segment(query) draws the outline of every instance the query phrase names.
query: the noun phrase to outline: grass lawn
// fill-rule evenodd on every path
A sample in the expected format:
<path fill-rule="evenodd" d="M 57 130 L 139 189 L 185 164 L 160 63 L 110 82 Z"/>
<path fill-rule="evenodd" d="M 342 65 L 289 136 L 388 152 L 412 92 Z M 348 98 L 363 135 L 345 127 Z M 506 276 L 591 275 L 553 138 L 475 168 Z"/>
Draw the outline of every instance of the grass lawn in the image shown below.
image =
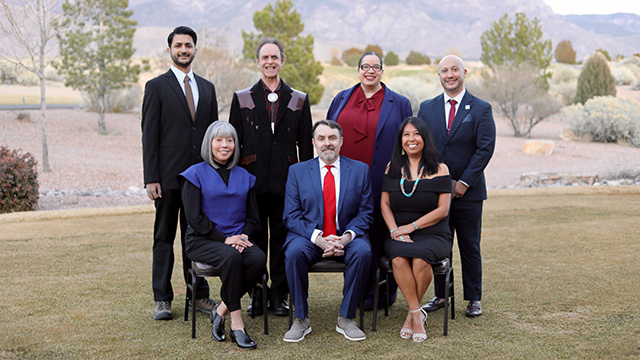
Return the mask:
<path fill-rule="evenodd" d="M 174 321 L 152 321 L 151 260 L 153 207 L 110 208 L 10 214 L 0 216 L 0 359 L 37 358 L 228 358 L 232 357 L 302 359 L 362 358 L 409 359 L 420 358 L 575 359 L 623 358 L 636 359 L 640 357 L 640 241 L 640 187 L 583 187 L 509 190 L 493 190 L 485 204 L 483 235 L 484 289 L 482 318 L 465 319 L 462 295 L 456 298 L 456 320 L 450 321 L 449 337 L 442 337 L 442 310 L 430 315 L 427 328 L 428 339 L 420 345 L 401 339 L 398 334 L 408 308 L 400 296 L 387 319 L 380 309 L 377 333 L 371 333 L 371 313 L 366 313 L 365 329 L 368 339 L 362 342 L 350 342 L 334 331 L 341 294 L 341 275 L 311 274 L 310 313 L 313 331 L 302 343 L 288 344 L 281 341 L 289 319 L 270 316 L 270 335 L 262 335 L 261 318 L 245 319 L 248 330 L 260 347 L 255 351 L 242 351 L 230 342 L 216 343 L 210 336 L 211 326 L 206 316 L 198 314 L 198 339 L 190 339 L 190 323 L 182 321 L 185 289 L 180 280 L 178 258 L 174 273 Z M 463 294 L 457 255 L 454 259 L 457 295 Z M 219 300 L 217 279 L 210 279 L 213 299 Z M 425 301 L 433 294 L 429 288 Z"/>

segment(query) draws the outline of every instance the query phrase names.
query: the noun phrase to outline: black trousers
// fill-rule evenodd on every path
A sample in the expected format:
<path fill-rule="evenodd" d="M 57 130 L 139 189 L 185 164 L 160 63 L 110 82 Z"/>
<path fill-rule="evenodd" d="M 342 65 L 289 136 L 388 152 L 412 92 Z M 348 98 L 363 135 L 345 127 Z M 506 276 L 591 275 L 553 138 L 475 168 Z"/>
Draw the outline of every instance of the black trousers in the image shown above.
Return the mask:
<path fill-rule="evenodd" d="M 284 297 L 288 294 L 288 287 L 285 270 L 284 253 L 283 248 L 288 231 L 283 222 L 284 198 L 273 194 L 262 194 L 257 196 L 257 200 L 260 218 L 261 230 L 254 237 L 254 241 L 265 254 L 269 254 L 269 276 L 271 280 L 271 289 L 273 295 Z"/>
<path fill-rule="evenodd" d="M 482 294 L 482 268 L 480 242 L 481 238 L 481 232 L 483 201 L 465 201 L 454 199 L 451 204 L 449 223 L 451 229 L 451 233 L 456 237 L 460 254 L 463 284 L 464 300 L 481 300 Z M 440 298 L 444 298 L 444 276 L 435 276 L 434 282 L 435 286 L 435 295 Z M 452 259 L 452 253 L 449 258 Z"/>
<path fill-rule="evenodd" d="M 253 286 L 259 282 L 262 276 L 266 271 L 266 256 L 258 246 L 254 246 L 245 248 L 242 253 L 227 244 L 210 240 L 196 235 L 190 235 L 186 240 L 188 243 L 188 255 L 193 260 L 213 265 L 219 273 L 222 284 L 220 292 L 221 299 L 227 306 L 230 311 L 241 310 L 241 297 L 250 290 Z"/>
<path fill-rule="evenodd" d="M 181 193 L 179 189 L 163 189 L 162 193 L 162 197 L 155 200 L 156 213 L 155 215 L 153 251 L 152 279 L 154 298 L 155 301 L 172 301 L 174 296 L 171 280 L 175 258 L 173 248 L 179 218 L 183 268 L 183 274 L 185 282 L 185 288 L 189 280 L 187 275 L 191 265 L 191 261 L 186 254 L 185 249 L 185 236 L 187 225 L 181 198 Z M 208 283 L 203 278 L 198 278 L 198 286 L 197 299 L 209 297 L 209 290 Z M 188 299 L 191 294 L 187 294 Z"/>

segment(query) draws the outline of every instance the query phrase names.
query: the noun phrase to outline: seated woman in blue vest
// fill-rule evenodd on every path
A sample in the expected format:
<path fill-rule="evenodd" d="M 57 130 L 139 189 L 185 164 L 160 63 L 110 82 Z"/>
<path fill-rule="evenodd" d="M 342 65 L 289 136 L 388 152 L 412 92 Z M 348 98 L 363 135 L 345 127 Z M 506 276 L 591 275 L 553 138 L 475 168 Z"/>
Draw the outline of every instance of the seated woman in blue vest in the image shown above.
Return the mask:
<path fill-rule="evenodd" d="M 210 125 L 205 134 L 201 149 L 201 154 L 204 161 L 190 167 L 180 174 L 182 196 L 188 227 L 185 241 L 186 253 L 191 260 L 213 265 L 219 272 L 222 284 L 220 293 L 222 302 L 212 310 L 211 318 L 213 324 L 212 335 L 216 341 L 225 341 L 225 319 L 229 313 L 231 318 L 230 337 L 240 348 L 255 348 L 256 344 L 246 331 L 241 314 L 241 297 L 255 285 L 266 271 L 266 255 L 251 242 L 253 234 L 259 229 L 259 216 L 254 188 L 255 177 L 242 168 L 235 166 L 238 162 L 240 149 L 236 145 L 238 140 L 234 127 L 227 122 L 217 121 Z"/>

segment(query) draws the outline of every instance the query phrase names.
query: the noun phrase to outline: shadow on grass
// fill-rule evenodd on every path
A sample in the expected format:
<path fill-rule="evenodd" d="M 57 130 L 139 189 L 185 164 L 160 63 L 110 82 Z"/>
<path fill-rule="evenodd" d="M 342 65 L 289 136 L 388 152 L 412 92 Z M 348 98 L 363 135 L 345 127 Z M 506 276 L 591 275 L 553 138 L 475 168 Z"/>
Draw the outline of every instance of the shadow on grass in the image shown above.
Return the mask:
<path fill-rule="evenodd" d="M 334 331 L 341 295 L 342 277 L 338 274 L 312 274 L 309 304 L 313 331 L 302 343 L 288 344 L 281 341 L 288 324 L 288 318 L 270 316 L 270 335 L 262 335 L 262 318 L 250 319 L 245 316 L 247 329 L 260 346 L 257 351 L 240 351 L 231 342 L 217 343 L 211 339 L 209 318 L 199 313 L 197 324 L 198 339 L 190 339 L 190 323 L 182 321 L 185 289 L 180 279 L 178 258 L 173 277 L 176 294 L 173 305 L 175 320 L 162 322 L 152 321 L 151 264 L 152 207 L 139 207 L 42 212 L 0 215 L 0 358 L 193 358 L 242 356 L 249 358 L 556 358 L 635 358 L 639 357 L 640 309 L 637 304 L 640 286 L 640 187 L 612 187 L 607 188 L 495 190 L 485 204 L 483 235 L 484 289 L 482 318 L 465 319 L 458 256 L 454 258 L 457 301 L 456 320 L 450 322 L 449 337 L 442 337 L 442 311 L 430 315 L 427 328 L 428 340 L 421 345 L 400 339 L 398 333 L 408 309 L 401 295 L 387 318 L 381 309 L 377 333 L 371 333 L 371 312 L 365 314 L 366 341 L 352 343 Z M 219 279 L 210 279 L 212 289 L 219 289 Z M 210 295 L 219 301 L 217 290 Z"/>

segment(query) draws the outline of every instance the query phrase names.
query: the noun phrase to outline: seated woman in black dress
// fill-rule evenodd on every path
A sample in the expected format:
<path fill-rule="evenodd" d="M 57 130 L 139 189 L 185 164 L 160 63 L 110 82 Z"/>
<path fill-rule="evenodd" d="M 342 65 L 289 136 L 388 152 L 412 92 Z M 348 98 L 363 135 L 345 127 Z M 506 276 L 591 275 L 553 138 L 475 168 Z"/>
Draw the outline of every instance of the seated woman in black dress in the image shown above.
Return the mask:
<path fill-rule="evenodd" d="M 227 313 L 231 316 L 230 337 L 240 348 L 255 348 L 256 344 L 246 331 L 241 315 L 241 297 L 257 283 L 266 270 L 266 255 L 251 242 L 252 235 L 259 229 L 259 217 L 254 189 L 255 177 L 242 168 L 236 166 L 240 150 L 237 146 L 237 135 L 233 126 L 223 121 L 216 121 L 210 125 L 206 132 L 201 149 L 201 154 L 204 161 L 190 167 L 179 175 L 182 185 L 182 196 L 188 227 L 185 240 L 186 253 L 191 260 L 213 265 L 219 273 L 222 284 L 220 293 L 222 302 L 214 308 L 211 314 L 213 325 L 212 335 L 216 341 L 223 341 L 225 337 L 224 323 Z"/>
<path fill-rule="evenodd" d="M 452 241 L 447 219 L 451 193 L 451 180 L 447 165 L 438 162 L 439 155 L 430 131 L 422 119 L 415 117 L 411 117 L 404 120 L 400 127 L 391 159 L 383 179 L 381 203 L 382 214 L 390 233 L 390 238 L 385 241 L 385 250 L 392 262 L 394 277 L 409 306 L 409 311 L 400 333 L 403 339 L 411 338 L 416 342 L 423 342 L 427 337 L 424 327 L 428 315 L 419 307 L 433 276 L 431 264 L 447 257 L 451 251 Z"/>

